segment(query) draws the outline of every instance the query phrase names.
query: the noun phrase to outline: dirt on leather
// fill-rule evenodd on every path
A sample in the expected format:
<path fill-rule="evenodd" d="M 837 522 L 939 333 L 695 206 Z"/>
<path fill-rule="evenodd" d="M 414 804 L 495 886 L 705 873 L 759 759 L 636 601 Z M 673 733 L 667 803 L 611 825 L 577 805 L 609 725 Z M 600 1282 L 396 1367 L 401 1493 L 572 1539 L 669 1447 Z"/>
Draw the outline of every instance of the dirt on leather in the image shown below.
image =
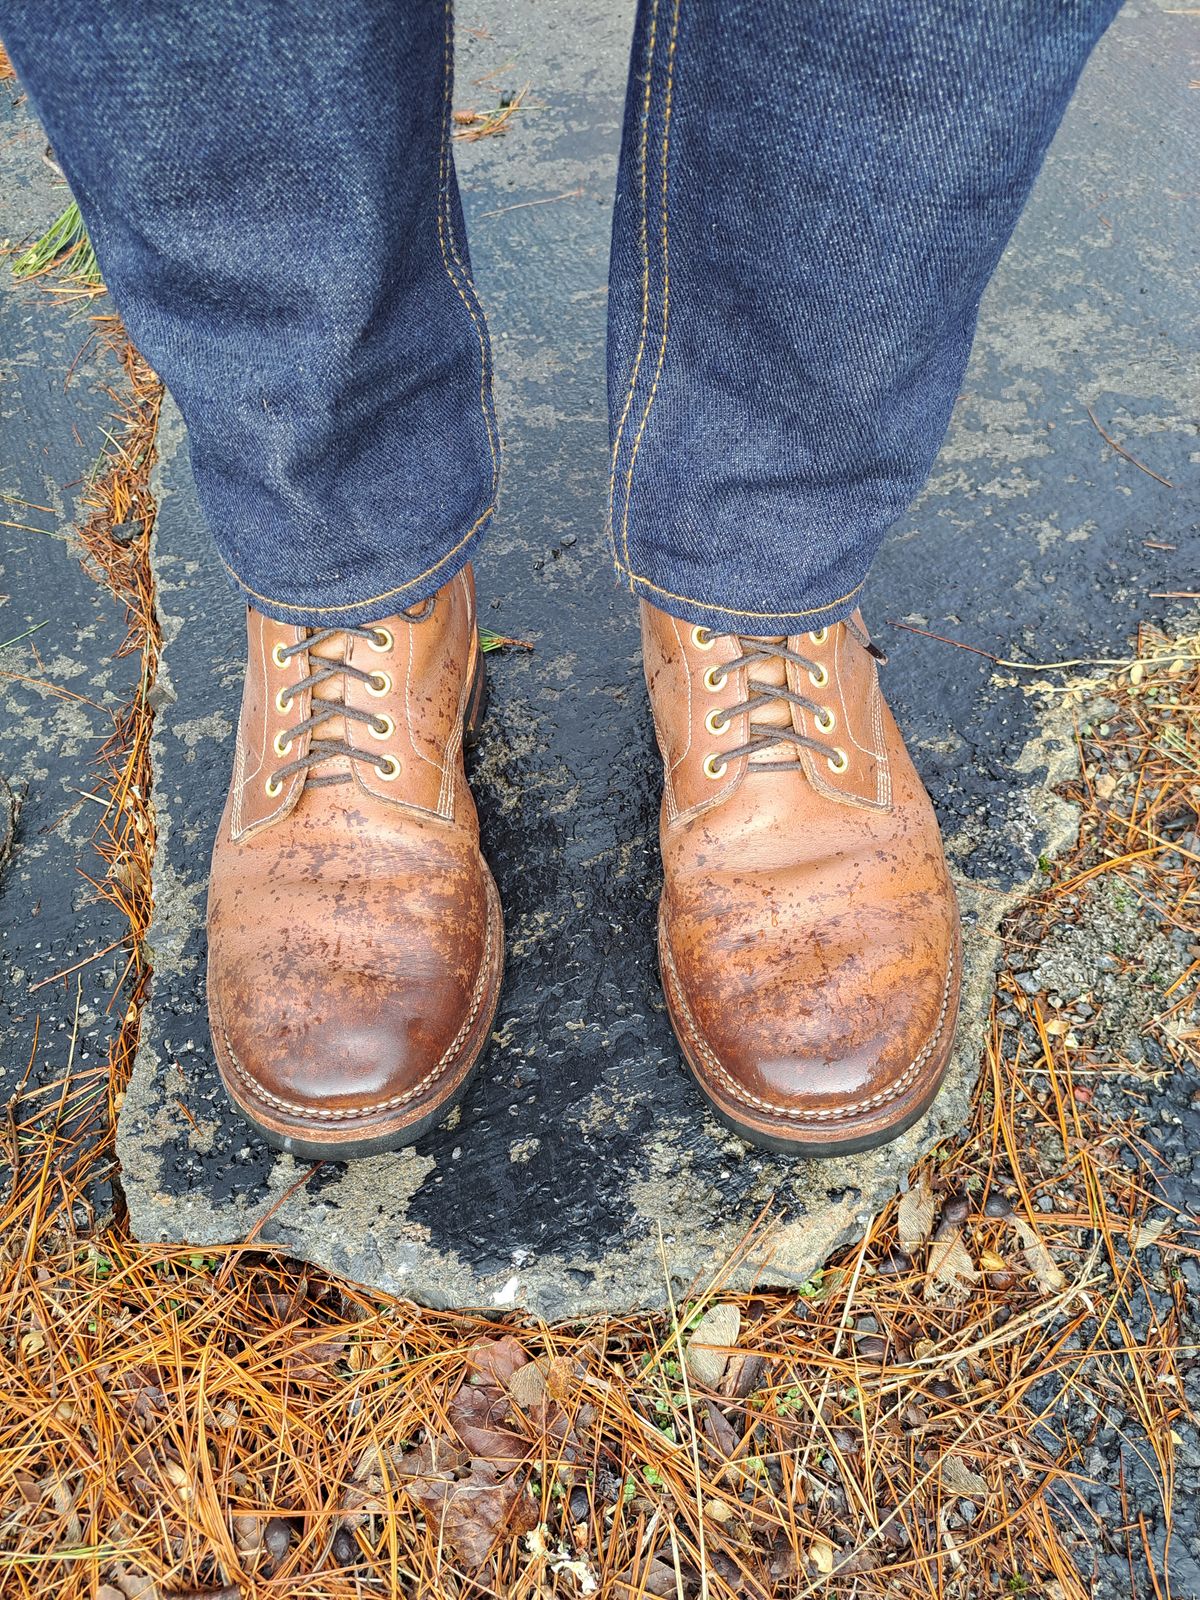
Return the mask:
<path fill-rule="evenodd" d="M 1200 955 L 1200 633 L 1171 639 L 1145 629 L 1125 666 L 1067 690 L 1075 704 L 1081 760 L 1079 842 L 1009 924 L 971 1126 L 923 1161 L 906 1192 L 799 1293 L 726 1295 L 721 1272 L 695 1286 L 669 1317 L 605 1319 L 563 1328 L 426 1311 L 246 1246 L 203 1252 L 135 1244 L 120 1216 L 94 1216 L 88 1180 L 112 1166 L 111 1117 L 136 1045 L 153 843 L 147 756 L 157 642 L 145 549 L 154 512 L 146 488 L 160 388 L 109 317 L 95 335 L 122 342 L 128 383 L 106 463 L 80 509 L 81 557 L 129 606 L 129 648 L 144 653 L 140 694 L 94 763 L 99 889 L 129 914 L 128 968 L 116 998 L 126 1020 L 109 1062 L 89 1069 L 65 1062 L 62 1080 L 7 1107 L 0 1280 L 0 1596 L 132 1600 L 192 1597 L 486 1596 L 1031 1596 L 1075 1600 L 1121 1579 L 1127 1595 L 1170 1596 L 1174 1510 L 1198 1485 L 1195 1423 L 1197 1231 L 1170 1202 L 1191 1150 L 1157 1115 L 1162 1085 L 1197 1068 Z"/>

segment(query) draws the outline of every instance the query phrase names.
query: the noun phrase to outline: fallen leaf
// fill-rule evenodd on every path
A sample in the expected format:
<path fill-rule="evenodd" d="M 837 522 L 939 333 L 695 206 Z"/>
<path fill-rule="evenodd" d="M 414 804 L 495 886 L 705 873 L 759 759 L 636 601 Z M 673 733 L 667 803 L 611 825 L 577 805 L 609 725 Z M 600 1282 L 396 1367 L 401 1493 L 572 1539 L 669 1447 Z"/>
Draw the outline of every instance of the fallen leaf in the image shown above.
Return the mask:
<path fill-rule="evenodd" d="M 512 1400 L 523 1412 L 530 1413 L 544 1405 L 548 1397 L 546 1378 L 538 1362 L 528 1362 L 516 1370 L 507 1384 L 508 1393 Z"/>
<path fill-rule="evenodd" d="M 923 1297 L 927 1303 L 946 1301 L 953 1303 L 967 1299 L 972 1285 L 979 1281 L 979 1274 L 966 1248 L 960 1231 L 956 1229 L 930 1247 L 927 1280 Z"/>
<path fill-rule="evenodd" d="M 807 1553 L 807 1559 L 810 1566 L 823 1576 L 828 1576 L 833 1572 L 835 1550 L 833 1545 L 827 1540 L 822 1538 L 812 1540 Z"/>
<path fill-rule="evenodd" d="M 465 1381 L 451 1400 L 447 1413 L 450 1423 L 462 1444 L 472 1456 L 508 1463 L 523 1460 L 528 1453 L 529 1443 L 508 1424 L 512 1413 L 511 1402 L 507 1391 L 491 1384 L 475 1386 Z"/>
<path fill-rule="evenodd" d="M 721 1393 L 731 1398 L 744 1399 L 760 1386 L 766 1369 L 765 1358 L 749 1351 L 731 1357 L 721 1384 Z"/>
<path fill-rule="evenodd" d="M 328 1339 L 317 1336 L 312 1329 L 300 1327 L 291 1332 L 292 1346 L 286 1354 L 286 1365 L 289 1376 L 296 1381 L 307 1382 L 328 1378 L 337 1362 L 347 1357 L 347 1338 Z"/>
<path fill-rule="evenodd" d="M 1007 1270 L 1007 1264 L 1003 1258 L 994 1252 L 985 1248 L 980 1251 L 979 1263 L 982 1269 L 988 1272 L 999 1272 Z"/>
<path fill-rule="evenodd" d="M 1046 1293 L 1057 1293 L 1066 1286 L 1067 1280 L 1064 1274 L 1054 1261 L 1045 1245 L 1029 1223 L 1019 1216 L 1012 1219 L 1020 1240 L 1025 1261 L 1035 1276 L 1040 1288 Z"/>
<path fill-rule="evenodd" d="M 1135 1252 L 1156 1245 L 1169 1230 L 1171 1223 L 1171 1218 L 1163 1217 L 1149 1220 L 1132 1229 L 1129 1236 L 1129 1248 Z"/>
<path fill-rule="evenodd" d="M 500 1540 L 515 1538 L 531 1531 L 539 1523 L 538 1507 L 524 1488 L 524 1472 L 501 1477 L 493 1461 L 473 1461 L 468 1475 L 460 1479 L 419 1479 L 407 1484 L 405 1492 L 423 1510 L 433 1530 L 471 1570 L 480 1568 Z"/>
<path fill-rule="evenodd" d="M 578 1391 L 580 1379 L 583 1375 L 583 1369 L 579 1364 L 567 1357 L 557 1356 L 545 1363 L 544 1370 L 546 1387 L 551 1399 L 561 1404 Z"/>
<path fill-rule="evenodd" d="M 660 1600 L 673 1600 L 679 1591 L 675 1570 L 656 1557 L 644 1569 L 635 1563 L 626 1568 L 615 1580 L 614 1589 L 618 1600 L 640 1600 L 643 1595 L 655 1596 Z"/>
<path fill-rule="evenodd" d="M 904 1251 L 910 1252 L 925 1241 L 932 1227 L 935 1214 L 935 1204 L 927 1174 L 922 1172 L 919 1177 L 917 1185 L 909 1188 L 900 1201 L 897 1218 L 897 1232 L 900 1245 Z"/>
<path fill-rule="evenodd" d="M 685 1349 L 685 1360 L 689 1377 L 700 1387 L 711 1389 L 717 1388 L 729 1362 L 731 1349 L 736 1345 L 741 1325 L 741 1312 L 735 1303 L 713 1305 L 703 1315 L 693 1331 Z"/>
<path fill-rule="evenodd" d="M 546 1562 L 555 1574 L 565 1573 L 574 1578 L 579 1595 L 588 1596 L 596 1593 L 599 1588 L 599 1579 L 583 1558 L 573 1557 L 561 1543 L 557 1549 L 551 1549 L 547 1541 L 547 1530 L 544 1524 L 538 1524 L 525 1537 L 525 1546 L 531 1555 Z"/>
<path fill-rule="evenodd" d="M 117 1569 L 113 1574 L 113 1582 L 124 1600 L 160 1600 L 160 1593 L 154 1580 L 147 1576 L 134 1573 L 125 1569 Z"/>
<path fill-rule="evenodd" d="M 727 1458 L 732 1458 L 736 1453 L 740 1444 L 740 1436 L 716 1404 L 710 1400 L 705 1400 L 706 1411 L 704 1424 L 706 1433 L 718 1450 Z"/>
<path fill-rule="evenodd" d="M 947 1492 L 954 1495 L 977 1499 L 987 1495 L 988 1489 L 987 1481 L 982 1475 L 967 1466 L 961 1458 L 954 1455 L 948 1454 L 941 1457 L 940 1470 L 942 1483 Z"/>
<path fill-rule="evenodd" d="M 501 1386 L 507 1385 L 518 1368 L 524 1366 L 529 1359 L 519 1342 L 511 1336 L 507 1335 L 494 1341 L 482 1341 L 468 1349 L 465 1356 L 478 1375 L 478 1379 L 472 1375 L 471 1382 L 482 1381 Z"/>

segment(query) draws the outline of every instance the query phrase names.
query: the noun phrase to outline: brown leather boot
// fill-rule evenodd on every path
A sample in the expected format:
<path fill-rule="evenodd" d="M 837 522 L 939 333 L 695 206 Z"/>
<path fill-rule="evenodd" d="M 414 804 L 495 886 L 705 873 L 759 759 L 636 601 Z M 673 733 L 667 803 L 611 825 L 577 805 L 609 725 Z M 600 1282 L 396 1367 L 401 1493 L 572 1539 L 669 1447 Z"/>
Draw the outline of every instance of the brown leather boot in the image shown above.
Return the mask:
<path fill-rule="evenodd" d="M 949 1061 L 958 1003 L 960 954 L 957 906 L 932 808 L 879 690 L 875 660 L 860 618 L 785 640 L 714 634 L 642 603 L 645 670 L 666 773 L 661 823 L 664 882 L 659 925 L 660 961 L 669 1014 L 689 1066 L 721 1118 L 745 1139 L 780 1152 L 813 1155 L 859 1151 L 886 1141 L 914 1122 L 931 1104 Z"/>
<path fill-rule="evenodd" d="M 476 631 L 473 580 L 468 567 L 423 604 L 364 628 L 307 629 L 248 612 L 249 653 L 231 789 L 213 852 L 208 909 L 208 1005 L 217 1062 L 230 1097 L 272 1144 L 307 1159 L 346 1159 L 410 1143 L 441 1120 L 460 1096 L 490 1031 L 500 988 L 503 940 L 500 899 L 480 849 L 476 812 L 464 775 L 461 740 L 482 709 L 483 676 Z"/>

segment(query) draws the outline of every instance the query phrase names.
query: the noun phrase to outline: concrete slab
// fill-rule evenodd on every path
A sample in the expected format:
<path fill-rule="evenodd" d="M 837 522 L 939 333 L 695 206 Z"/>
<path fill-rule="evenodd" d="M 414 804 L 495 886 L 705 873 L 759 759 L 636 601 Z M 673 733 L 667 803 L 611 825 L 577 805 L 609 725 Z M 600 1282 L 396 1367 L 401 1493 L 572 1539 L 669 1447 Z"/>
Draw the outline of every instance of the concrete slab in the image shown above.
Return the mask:
<path fill-rule="evenodd" d="M 606 462 L 602 359 L 607 233 L 630 8 L 579 0 L 548 13 L 524 0 L 489 7 L 489 38 L 461 41 L 459 103 L 530 81 L 539 109 L 518 117 L 508 138 L 459 146 L 477 273 L 494 334 L 508 463 L 506 500 L 478 570 L 484 624 L 535 640 L 534 653 L 493 659 L 492 702 L 472 776 L 506 909 L 511 955 L 493 1043 L 454 1123 L 407 1152 L 312 1174 L 270 1151 L 229 1112 L 215 1078 L 202 999 L 204 872 L 228 771 L 240 676 L 240 608 L 221 578 L 199 518 L 176 418 L 164 423 L 156 565 L 165 648 L 155 755 L 158 840 L 153 988 L 118 1137 L 131 1218 L 140 1237 L 205 1243 L 255 1237 L 361 1280 L 434 1305 L 522 1306 L 547 1319 L 663 1303 L 659 1232 L 676 1289 L 715 1272 L 762 1212 L 766 1220 L 735 1281 L 798 1284 L 896 1188 L 921 1148 L 960 1124 L 978 1063 L 999 919 L 1072 825 L 1049 789 L 1073 760 L 1069 718 L 1023 691 L 1032 677 L 909 630 L 919 627 L 997 656 L 1037 662 L 1121 655 L 1138 620 L 1171 610 L 1161 593 L 1193 590 L 1199 552 L 1188 369 L 1198 308 L 1188 284 L 1188 154 L 1199 130 L 1180 45 L 1182 21 L 1159 6 L 1127 10 L 1099 50 L 988 298 L 968 381 L 932 482 L 879 561 L 864 609 L 893 658 L 884 680 L 942 820 L 967 915 L 968 988 L 954 1066 L 945 1094 L 926 1122 L 884 1152 L 821 1164 L 772 1159 L 733 1140 L 703 1114 L 666 1024 L 653 956 L 659 775 L 640 678 L 634 606 L 612 583 L 602 528 Z M 1175 488 L 1149 478 L 1103 443 L 1086 405 Z M 471 81 L 512 61 L 484 90 Z"/>

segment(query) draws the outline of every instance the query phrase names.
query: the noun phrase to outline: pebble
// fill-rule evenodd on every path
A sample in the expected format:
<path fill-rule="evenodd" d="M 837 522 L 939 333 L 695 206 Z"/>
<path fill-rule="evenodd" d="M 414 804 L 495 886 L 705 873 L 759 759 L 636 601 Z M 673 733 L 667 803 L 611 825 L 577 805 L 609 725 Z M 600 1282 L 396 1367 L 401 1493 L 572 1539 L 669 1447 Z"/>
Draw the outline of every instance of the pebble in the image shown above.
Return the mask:
<path fill-rule="evenodd" d="M 569 1500 L 569 1510 L 571 1521 L 576 1524 L 587 1521 L 590 1510 L 590 1504 L 587 1492 L 583 1487 L 576 1487 L 571 1493 Z"/>
<path fill-rule="evenodd" d="M 360 1549 L 355 1539 L 349 1531 L 343 1528 L 335 1533 L 332 1545 L 332 1564 L 341 1567 L 356 1565 L 360 1559 Z"/>

